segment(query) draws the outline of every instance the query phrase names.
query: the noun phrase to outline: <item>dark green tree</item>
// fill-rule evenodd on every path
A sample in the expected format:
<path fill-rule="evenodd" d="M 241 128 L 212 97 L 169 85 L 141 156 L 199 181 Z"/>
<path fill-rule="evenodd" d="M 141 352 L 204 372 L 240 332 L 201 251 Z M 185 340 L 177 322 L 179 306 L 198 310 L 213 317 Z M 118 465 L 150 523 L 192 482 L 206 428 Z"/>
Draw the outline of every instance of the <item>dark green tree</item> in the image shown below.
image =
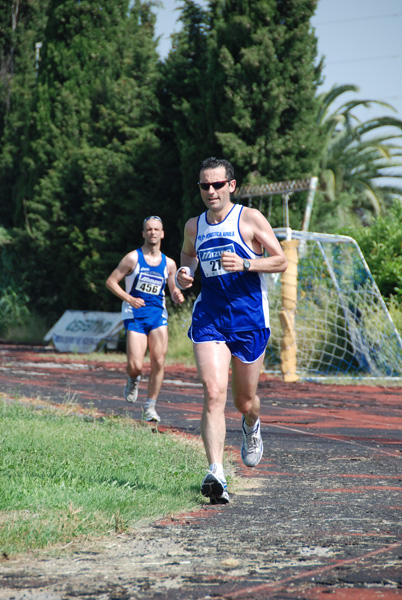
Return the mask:
<path fill-rule="evenodd" d="M 8 228 L 23 222 L 23 200 L 17 201 L 19 175 L 25 168 L 25 159 L 28 150 L 29 130 L 32 115 L 33 101 L 40 48 L 36 49 L 36 43 L 43 39 L 43 33 L 46 22 L 46 8 L 49 0 L 12 0 L 0 4 L 0 222 Z"/>
<path fill-rule="evenodd" d="M 223 156 L 234 162 L 239 182 L 259 183 L 304 177 L 314 174 L 318 162 L 319 138 L 315 120 L 318 105 L 315 95 L 320 69 L 315 67 L 316 53 L 316 39 L 309 23 L 316 6 L 316 0 L 296 0 L 292 2 L 272 0 L 211 0 L 205 15 L 189 0 L 184 0 L 184 28 L 176 37 L 175 43 L 167 62 L 170 76 L 166 86 L 170 99 L 174 140 L 179 151 L 182 174 L 185 217 L 193 212 L 196 199 L 194 188 L 200 160 L 207 155 Z"/>
<path fill-rule="evenodd" d="M 139 243 L 143 214 L 153 210 L 159 140 L 156 134 L 158 106 L 155 90 L 158 77 L 156 43 L 154 36 L 155 17 L 151 10 L 152 4 L 137 0 L 133 5 L 127 0 L 94 3 L 89 0 L 50 0 L 48 11 L 49 17 L 44 37 L 39 74 L 37 80 L 35 109 L 26 169 L 19 179 L 20 201 L 24 200 L 26 229 L 20 240 L 30 248 L 25 288 L 41 312 L 56 307 L 59 312 L 66 308 L 106 308 L 112 301 L 104 286 L 108 269 L 112 270 L 120 255 Z"/>
<path fill-rule="evenodd" d="M 188 210 L 183 212 L 183 197 L 192 198 L 199 196 L 196 185 L 199 163 L 203 157 L 211 153 L 211 142 L 215 148 L 215 139 L 211 140 L 207 134 L 208 126 L 204 119 L 207 93 L 210 84 L 207 79 L 208 57 L 208 38 L 206 26 L 208 12 L 191 0 L 183 0 L 180 17 L 182 28 L 173 38 L 172 49 L 165 62 L 161 64 L 161 74 L 159 93 L 161 108 L 160 122 L 164 153 L 160 163 L 165 173 L 165 194 L 180 201 L 177 208 L 181 215 L 176 216 L 181 232 L 185 221 L 189 214 Z"/>
<path fill-rule="evenodd" d="M 191 0 L 182 0 L 181 16 L 184 28 L 175 37 L 172 51 L 165 62 L 158 61 L 154 31 L 153 0 L 117 0 L 113 2 L 85 0 L 12 0 L 11 5 L 25 6 L 15 36 L 10 24 L 6 41 L 0 43 L 1 56 L 13 56 L 11 86 L 0 89 L 3 146 L 0 150 L 0 194 L 4 194 L 5 227 L 13 227 L 12 244 L 20 256 L 24 292 L 31 298 L 32 306 L 53 320 L 66 308 L 116 309 L 116 303 L 104 286 L 104 280 L 122 254 L 142 243 L 141 230 L 143 216 L 157 213 L 164 219 L 166 235 L 164 251 L 178 259 L 183 220 L 203 208 L 196 185 L 200 160 L 209 155 L 225 156 L 234 162 L 239 183 L 264 183 L 314 174 L 319 160 L 315 91 L 320 69 L 314 67 L 317 44 L 309 23 L 317 0 L 211 0 L 206 10 Z M 39 64 L 35 62 L 35 42 L 42 42 Z M 0 27 L 9 22 L 0 6 Z"/>

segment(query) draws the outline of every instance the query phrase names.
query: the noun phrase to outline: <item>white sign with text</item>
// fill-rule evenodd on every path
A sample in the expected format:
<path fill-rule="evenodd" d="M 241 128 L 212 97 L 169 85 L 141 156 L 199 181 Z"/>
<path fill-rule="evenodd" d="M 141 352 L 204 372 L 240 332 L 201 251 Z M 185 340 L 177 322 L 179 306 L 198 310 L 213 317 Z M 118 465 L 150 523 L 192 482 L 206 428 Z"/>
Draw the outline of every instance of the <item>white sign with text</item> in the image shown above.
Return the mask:
<path fill-rule="evenodd" d="M 45 343 L 52 340 L 57 350 L 61 352 L 70 352 L 87 353 L 95 351 L 102 342 L 106 342 L 109 347 L 116 347 L 119 332 L 123 327 L 121 313 L 67 310 L 63 315 L 49 331 L 44 338 Z"/>

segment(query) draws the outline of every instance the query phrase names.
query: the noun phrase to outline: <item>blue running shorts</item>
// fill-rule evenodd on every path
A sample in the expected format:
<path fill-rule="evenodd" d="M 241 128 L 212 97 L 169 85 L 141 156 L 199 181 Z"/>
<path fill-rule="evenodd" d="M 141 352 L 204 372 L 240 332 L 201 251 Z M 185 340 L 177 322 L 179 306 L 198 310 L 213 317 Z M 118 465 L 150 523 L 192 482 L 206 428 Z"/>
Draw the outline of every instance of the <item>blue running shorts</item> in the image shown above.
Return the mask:
<path fill-rule="evenodd" d="M 159 313 L 152 318 L 146 319 L 124 319 L 124 326 L 126 331 L 132 331 L 148 335 L 151 330 L 156 329 L 162 326 L 167 326 L 167 318 Z"/>
<path fill-rule="evenodd" d="M 231 353 L 245 363 L 254 363 L 265 352 L 270 334 L 270 328 L 265 328 L 248 331 L 230 332 L 220 332 L 211 324 L 202 328 L 195 328 L 191 326 L 188 332 L 188 337 L 196 344 L 211 341 L 222 343 L 226 343 Z"/>

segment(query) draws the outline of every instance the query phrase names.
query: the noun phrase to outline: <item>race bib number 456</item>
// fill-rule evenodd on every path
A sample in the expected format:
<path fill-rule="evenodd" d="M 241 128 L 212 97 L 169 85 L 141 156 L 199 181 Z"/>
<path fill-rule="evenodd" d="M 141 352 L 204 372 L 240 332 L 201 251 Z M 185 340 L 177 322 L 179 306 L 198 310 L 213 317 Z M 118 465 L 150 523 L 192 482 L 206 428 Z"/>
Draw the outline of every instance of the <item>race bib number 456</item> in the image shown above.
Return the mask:
<path fill-rule="evenodd" d="M 164 282 L 163 278 L 156 275 L 152 275 L 144 273 L 141 273 L 136 284 L 135 289 L 144 293 L 155 295 L 159 295 L 163 286 Z"/>
<path fill-rule="evenodd" d="M 233 244 L 229 244 L 231 245 L 216 247 L 208 248 L 204 248 L 199 251 L 199 259 L 201 263 L 203 271 L 206 277 L 221 276 L 229 273 L 222 267 L 221 260 L 221 256 L 223 252 L 235 252 Z"/>

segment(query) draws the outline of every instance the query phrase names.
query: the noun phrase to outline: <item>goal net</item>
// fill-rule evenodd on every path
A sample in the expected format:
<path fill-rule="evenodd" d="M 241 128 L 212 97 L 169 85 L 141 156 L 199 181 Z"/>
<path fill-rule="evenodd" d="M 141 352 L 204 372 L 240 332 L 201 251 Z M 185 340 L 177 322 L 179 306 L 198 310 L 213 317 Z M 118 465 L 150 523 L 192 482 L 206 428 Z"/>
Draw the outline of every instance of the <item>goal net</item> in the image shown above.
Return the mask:
<path fill-rule="evenodd" d="M 313 233 L 279 228 L 274 230 L 279 240 L 298 240 L 293 244 L 297 249 L 297 298 L 294 316 L 297 374 L 303 377 L 315 375 L 361 375 L 377 377 L 402 377 L 402 339 L 394 324 L 384 301 L 358 245 L 353 238 L 347 236 Z M 280 318 L 283 307 L 280 273 L 267 275 L 270 304 L 271 334 L 266 357 L 266 370 L 276 372 L 280 369 L 283 346 L 283 323 Z"/>

